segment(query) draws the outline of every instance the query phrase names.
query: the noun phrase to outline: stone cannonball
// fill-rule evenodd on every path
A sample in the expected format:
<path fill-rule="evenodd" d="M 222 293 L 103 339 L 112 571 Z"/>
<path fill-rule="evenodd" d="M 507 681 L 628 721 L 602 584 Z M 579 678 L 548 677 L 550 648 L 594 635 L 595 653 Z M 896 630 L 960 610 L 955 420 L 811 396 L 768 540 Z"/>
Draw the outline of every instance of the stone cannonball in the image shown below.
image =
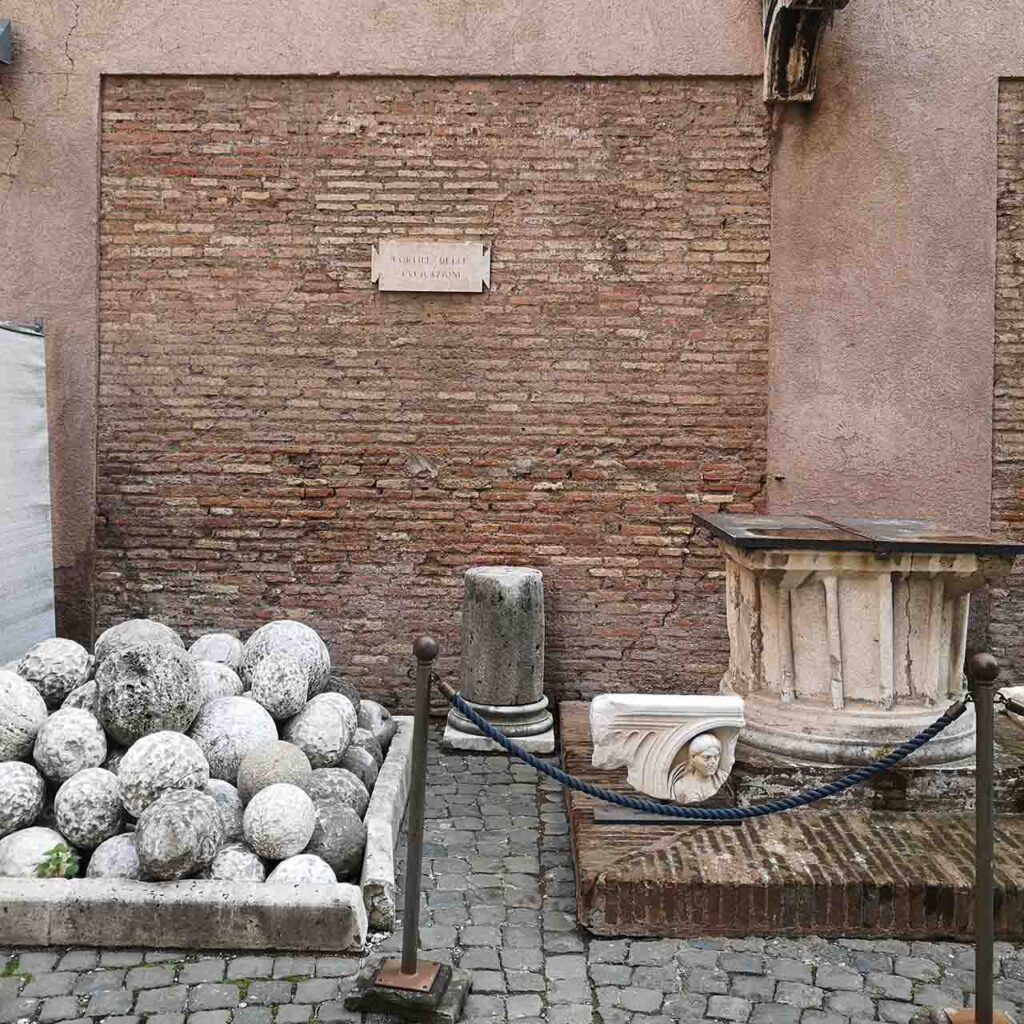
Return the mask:
<path fill-rule="evenodd" d="M 141 868 L 136 850 L 134 833 L 126 833 L 109 838 L 97 847 L 92 853 L 86 872 L 87 878 L 115 878 L 137 880 L 142 877 Z"/>
<path fill-rule="evenodd" d="M 325 706 L 331 706 L 335 708 L 345 721 L 349 738 L 347 742 L 351 742 L 358 727 L 358 715 L 350 701 L 342 694 L 332 692 L 321 695 L 323 699 L 321 703 Z"/>
<path fill-rule="evenodd" d="M 209 780 L 209 767 L 205 756 L 196 742 L 180 732 L 164 731 L 142 737 L 125 752 L 118 766 L 117 776 L 122 804 L 132 817 L 136 817 L 168 790 L 202 790 Z"/>
<path fill-rule="evenodd" d="M 13 672 L 0 669 L 0 760 L 23 760 L 31 755 L 37 734 L 47 717 L 47 710 L 43 698 L 32 685 Z"/>
<path fill-rule="evenodd" d="M 275 783 L 289 783 L 303 788 L 312 771 L 309 760 L 302 750 L 288 742 L 277 740 L 250 750 L 243 759 L 239 767 L 237 779 L 238 790 L 244 803 L 248 803 L 257 792 Z"/>
<path fill-rule="evenodd" d="M 95 680 L 90 680 L 77 687 L 65 698 L 62 708 L 79 708 L 89 712 L 98 718 L 99 712 L 98 685 Z"/>
<path fill-rule="evenodd" d="M 127 648 L 142 645 L 168 645 L 184 651 L 184 644 L 176 632 L 168 626 L 151 619 L 131 619 L 113 626 L 101 633 L 94 645 L 94 655 L 98 666 L 111 655 Z"/>
<path fill-rule="evenodd" d="M 239 841 L 243 837 L 242 822 L 244 807 L 241 796 L 236 787 L 225 781 L 218 779 L 210 779 L 202 789 L 217 802 L 223 820 L 225 831 L 225 842 Z"/>
<path fill-rule="evenodd" d="M 302 710 L 284 725 L 283 738 L 299 747 L 307 756 L 313 768 L 333 767 L 338 764 L 351 736 L 355 731 L 349 719 L 340 708 L 341 704 L 348 704 L 347 699 L 338 694 L 323 694 L 311 699 Z"/>
<path fill-rule="evenodd" d="M 360 693 L 357 687 L 349 680 L 339 676 L 331 676 L 323 692 L 331 692 L 338 693 L 348 698 L 355 711 L 358 712 L 360 701 Z"/>
<path fill-rule="evenodd" d="M 315 770 L 303 788 L 314 801 L 329 798 L 337 798 L 352 809 L 361 819 L 365 814 L 369 801 L 369 792 L 361 780 L 345 768 L 325 768 Z"/>
<path fill-rule="evenodd" d="M 54 808 L 58 830 L 73 846 L 90 851 L 122 831 L 125 819 L 116 776 L 103 768 L 95 767 L 79 771 L 62 784 L 55 797 Z"/>
<path fill-rule="evenodd" d="M 202 701 L 202 692 L 195 664 L 181 648 L 150 644 L 124 648 L 104 659 L 97 672 L 99 719 L 115 741 L 128 746 L 144 735 L 166 730 L 184 732 L 189 728 L 199 711 Z"/>
<path fill-rule="evenodd" d="M 310 854 L 299 854 L 283 860 L 274 868 L 266 879 L 267 883 L 316 884 L 337 884 L 337 878 L 331 867 L 318 856 Z"/>
<path fill-rule="evenodd" d="M 328 683 L 330 671 L 330 657 L 326 646 L 314 630 L 300 622 L 289 620 L 278 620 L 262 626 L 251 635 L 245 644 L 240 674 L 247 686 L 252 686 L 252 674 L 260 660 L 272 651 L 281 651 L 293 655 L 308 672 L 309 696 L 314 696 L 322 692 Z"/>
<path fill-rule="evenodd" d="M 107 755 L 107 743 L 102 727 L 95 717 L 85 710 L 73 708 L 61 708 L 50 716 L 38 731 L 33 751 L 33 759 L 44 776 L 52 782 L 61 783 L 83 769 L 101 766 Z"/>
<path fill-rule="evenodd" d="M 384 753 L 375 737 L 367 729 L 357 728 L 352 738 L 348 749 L 359 748 L 366 750 L 373 758 L 378 768 L 383 764 L 384 758 Z"/>
<path fill-rule="evenodd" d="M 243 685 L 241 680 L 233 669 L 223 664 L 212 661 L 197 661 L 196 665 L 203 694 L 201 703 L 205 704 L 218 697 L 231 696 L 240 696 L 243 692 Z"/>
<path fill-rule="evenodd" d="M 285 783 L 276 783 L 258 792 L 247 805 L 243 818 L 243 829 L 246 841 L 257 854 L 271 860 L 282 860 L 303 851 L 309 842 L 315 827 L 315 812 L 312 800 L 299 787 Z"/>
<path fill-rule="evenodd" d="M 234 635 L 227 633 L 208 633 L 198 638 L 189 649 L 189 654 L 197 661 L 209 661 L 222 664 L 230 668 L 237 673 L 241 664 L 244 648 L 243 643 Z"/>
<path fill-rule="evenodd" d="M 90 657 L 85 648 L 71 640 L 56 638 L 42 641 L 34 645 L 22 658 L 17 671 L 20 676 L 35 687 L 51 710 L 60 707 L 68 694 L 88 680 L 90 668 Z"/>
<path fill-rule="evenodd" d="M 30 878 L 37 877 L 38 868 L 44 863 L 48 853 L 56 847 L 69 845 L 59 833 L 49 828 L 35 826 L 14 832 L 0 840 L 0 877 L 13 877 Z"/>
<path fill-rule="evenodd" d="M 266 868 L 261 858 L 241 842 L 232 842 L 222 846 L 209 866 L 200 873 L 200 878 L 244 882 L 264 882 L 266 878 Z"/>
<path fill-rule="evenodd" d="M 389 711 L 378 703 L 371 700 L 361 700 L 358 716 L 358 726 L 368 730 L 377 740 L 382 750 L 386 753 L 393 737 L 397 730 L 397 724 L 391 716 Z"/>
<path fill-rule="evenodd" d="M 317 855 L 329 864 L 339 879 L 358 874 L 362 867 L 367 835 L 367 829 L 358 814 L 339 797 L 328 797 L 314 801 L 316 821 L 313 833 L 305 852 Z"/>
<path fill-rule="evenodd" d="M 378 766 L 372 755 L 366 749 L 350 745 L 343 754 L 339 767 L 349 770 L 361 780 L 368 791 L 372 793 L 378 774 Z"/>
<path fill-rule="evenodd" d="M 135 833 L 135 844 L 144 877 L 157 880 L 175 880 L 193 875 L 204 869 L 213 861 L 224 840 L 224 827 L 220 811 L 215 800 L 200 790 L 169 790 L 143 811 L 138 821 Z"/>
<path fill-rule="evenodd" d="M 278 721 L 289 718 L 301 711 L 308 699 L 309 681 L 307 669 L 292 654 L 276 650 L 268 653 L 257 663 L 250 676 L 251 681 L 250 696 L 259 703 Z"/>
<path fill-rule="evenodd" d="M 0 762 L 0 837 L 33 825 L 42 813 L 45 800 L 45 784 L 41 775 L 32 765 L 19 761 Z"/>
<path fill-rule="evenodd" d="M 245 696 L 218 698 L 203 706 L 189 733 L 203 751 L 209 763 L 211 777 L 235 784 L 240 763 L 249 750 L 277 739 L 277 728 L 271 716 L 260 704 Z"/>

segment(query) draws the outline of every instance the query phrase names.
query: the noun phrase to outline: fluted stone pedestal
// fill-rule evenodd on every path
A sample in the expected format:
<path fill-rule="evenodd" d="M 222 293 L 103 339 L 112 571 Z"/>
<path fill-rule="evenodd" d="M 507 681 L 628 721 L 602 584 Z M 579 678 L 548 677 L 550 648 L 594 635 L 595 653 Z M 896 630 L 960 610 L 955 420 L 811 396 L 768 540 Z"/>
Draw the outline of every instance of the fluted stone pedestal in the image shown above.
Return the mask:
<path fill-rule="evenodd" d="M 945 530 L 927 522 L 900 520 L 823 519 L 809 516 L 747 516 L 719 514 L 695 517 L 717 535 L 726 561 L 726 603 L 731 658 L 720 691 L 744 697 L 746 724 L 740 739 L 737 764 L 751 751 L 805 764 L 829 766 L 866 764 L 923 729 L 961 694 L 970 592 L 1007 576 L 1021 545 Z M 910 766 L 949 765 L 974 754 L 974 713 L 969 711 L 910 758 Z"/>
<path fill-rule="evenodd" d="M 553 720 L 543 693 L 544 671 L 544 610 L 542 573 L 531 568 L 498 566 L 473 568 L 466 572 L 462 616 L 462 643 L 460 673 L 460 694 L 480 715 L 527 750 L 536 753 L 551 753 L 554 749 Z M 502 750 L 456 710 L 450 710 L 443 741 L 450 749 L 487 752 Z"/>

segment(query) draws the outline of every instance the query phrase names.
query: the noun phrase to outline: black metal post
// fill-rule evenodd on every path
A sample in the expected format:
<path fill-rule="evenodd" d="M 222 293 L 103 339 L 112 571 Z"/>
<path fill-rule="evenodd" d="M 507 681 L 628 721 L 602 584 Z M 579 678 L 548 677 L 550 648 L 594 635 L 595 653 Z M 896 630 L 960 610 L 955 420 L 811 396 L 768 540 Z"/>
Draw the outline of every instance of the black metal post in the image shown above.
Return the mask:
<path fill-rule="evenodd" d="M 422 636 L 415 641 L 413 649 L 417 661 L 414 729 L 411 755 L 412 763 L 412 784 L 410 796 L 406 866 L 401 974 L 416 975 L 418 967 L 418 932 L 421 890 L 426 776 L 426 754 L 431 678 L 434 661 L 438 653 L 438 643 L 430 636 Z"/>
<path fill-rule="evenodd" d="M 976 715 L 976 839 L 975 862 L 975 1024 L 993 1024 L 994 909 L 994 851 L 993 847 L 994 819 L 993 779 L 994 773 L 994 713 L 995 681 L 999 673 L 999 664 L 991 654 L 983 653 L 972 656 L 967 667 L 967 675 Z"/>

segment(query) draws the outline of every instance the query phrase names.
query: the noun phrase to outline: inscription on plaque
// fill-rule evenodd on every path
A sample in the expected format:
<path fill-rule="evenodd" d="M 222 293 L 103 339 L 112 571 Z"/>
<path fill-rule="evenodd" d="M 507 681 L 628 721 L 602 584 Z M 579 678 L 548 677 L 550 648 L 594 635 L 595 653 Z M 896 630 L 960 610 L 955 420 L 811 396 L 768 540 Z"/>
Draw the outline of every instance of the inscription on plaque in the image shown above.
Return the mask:
<path fill-rule="evenodd" d="M 490 285 L 490 245 L 483 242 L 449 242 L 417 241 L 401 239 L 382 239 L 372 246 L 371 281 L 377 283 L 380 291 L 480 292 Z"/>

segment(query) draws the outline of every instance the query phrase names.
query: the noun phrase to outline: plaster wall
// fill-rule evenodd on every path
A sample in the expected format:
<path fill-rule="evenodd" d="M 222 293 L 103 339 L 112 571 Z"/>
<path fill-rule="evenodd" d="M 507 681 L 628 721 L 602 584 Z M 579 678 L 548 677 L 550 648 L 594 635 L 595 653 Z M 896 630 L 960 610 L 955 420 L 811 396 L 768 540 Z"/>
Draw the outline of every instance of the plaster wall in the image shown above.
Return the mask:
<path fill-rule="evenodd" d="M 997 79 L 1024 75 L 1024 0 L 853 0 L 825 42 L 817 103 L 777 110 L 773 168 L 771 421 L 769 431 L 769 499 L 772 508 L 924 515 L 979 530 L 988 527 L 991 484 L 991 406 L 994 291 Z M 522 0 L 356 0 L 350 3 L 182 0 L 7 0 L 1 12 L 16 23 L 17 62 L 0 72 L 0 307 L 5 319 L 46 319 L 49 353 L 58 609 L 63 632 L 84 637 L 90 630 L 97 323 L 98 99 L 102 73 L 280 74 L 754 75 L 761 66 L 758 0 Z"/>

